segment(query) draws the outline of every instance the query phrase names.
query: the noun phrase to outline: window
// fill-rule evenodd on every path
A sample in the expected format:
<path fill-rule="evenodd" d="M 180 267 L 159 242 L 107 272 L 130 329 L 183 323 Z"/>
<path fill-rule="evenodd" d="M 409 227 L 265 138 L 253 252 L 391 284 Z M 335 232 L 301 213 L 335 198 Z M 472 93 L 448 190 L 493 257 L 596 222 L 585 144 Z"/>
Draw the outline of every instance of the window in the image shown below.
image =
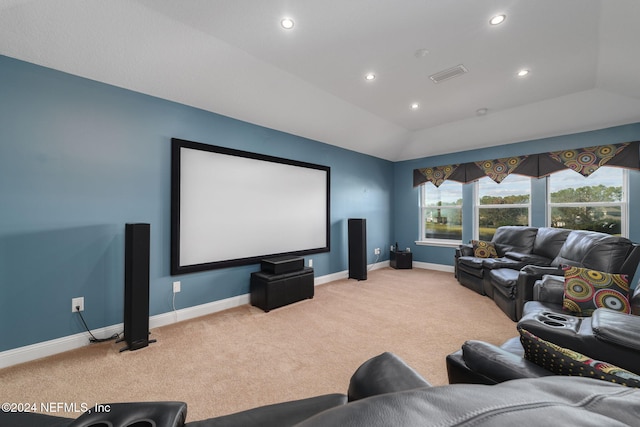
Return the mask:
<path fill-rule="evenodd" d="M 420 186 L 420 213 L 421 223 L 420 240 L 443 240 L 447 241 L 452 240 L 458 243 L 462 241 L 462 184 L 454 181 L 445 181 L 438 188 L 428 182 Z"/>
<path fill-rule="evenodd" d="M 476 188 L 477 199 L 476 204 L 476 228 L 474 235 L 481 240 L 491 240 L 497 227 L 508 225 L 529 225 L 530 219 L 530 205 L 531 181 L 529 177 L 511 174 L 498 184 L 487 176 L 477 181 Z"/>
<path fill-rule="evenodd" d="M 612 167 L 601 167 L 586 178 L 571 170 L 554 173 L 548 177 L 548 216 L 550 225 L 554 227 L 573 229 L 581 229 L 602 232 L 615 235 L 628 235 L 627 226 L 626 192 L 627 173 L 624 169 Z"/>

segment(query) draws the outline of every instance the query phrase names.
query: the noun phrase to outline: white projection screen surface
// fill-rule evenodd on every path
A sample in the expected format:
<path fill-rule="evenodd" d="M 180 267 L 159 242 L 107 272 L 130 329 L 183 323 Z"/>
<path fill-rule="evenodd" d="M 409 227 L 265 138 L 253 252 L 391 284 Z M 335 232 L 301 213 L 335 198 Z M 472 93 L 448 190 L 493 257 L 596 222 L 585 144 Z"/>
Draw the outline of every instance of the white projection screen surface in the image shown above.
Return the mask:
<path fill-rule="evenodd" d="M 182 140 L 173 138 L 172 143 L 172 210 L 171 275 L 255 263 L 264 258 L 277 255 L 301 255 L 329 251 L 329 211 L 330 168 L 328 167 Z"/>

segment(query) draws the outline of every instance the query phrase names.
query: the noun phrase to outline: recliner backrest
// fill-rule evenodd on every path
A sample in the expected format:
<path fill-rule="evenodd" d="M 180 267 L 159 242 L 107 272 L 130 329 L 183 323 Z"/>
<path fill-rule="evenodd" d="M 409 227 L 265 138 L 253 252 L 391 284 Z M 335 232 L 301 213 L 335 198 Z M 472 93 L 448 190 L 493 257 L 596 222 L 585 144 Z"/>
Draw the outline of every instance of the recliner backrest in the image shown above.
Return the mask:
<path fill-rule="evenodd" d="M 552 262 L 553 266 L 567 265 L 586 268 L 609 273 L 621 273 L 623 265 L 632 248 L 632 242 L 628 239 L 603 233 L 583 230 L 573 230 L 569 234 L 559 253 Z"/>
<path fill-rule="evenodd" d="M 571 230 L 551 227 L 540 227 L 538 229 L 533 248 L 533 253 L 552 260 L 558 255 Z"/>
<path fill-rule="evenodd" d="M 524 254 L 530 254 L 532 251 L 537 232 L 537 227 L 515 226 L 502 226 L 497 228 L 492 240 L 499 256 L 503 256 L 507 252 L 516 252 Z"/>

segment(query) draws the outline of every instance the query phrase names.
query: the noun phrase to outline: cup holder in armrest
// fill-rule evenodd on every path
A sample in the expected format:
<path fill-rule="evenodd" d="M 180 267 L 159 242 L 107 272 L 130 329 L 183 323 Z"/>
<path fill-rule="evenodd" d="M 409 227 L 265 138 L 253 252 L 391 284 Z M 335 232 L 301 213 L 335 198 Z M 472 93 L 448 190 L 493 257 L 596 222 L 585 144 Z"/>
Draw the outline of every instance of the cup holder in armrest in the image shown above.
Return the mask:
<path fill-rule="evenodd" d="M 567 322 L 568 320 L 567 318 L 558 314 L 554 313 L 544 312 L 543 314 L 549 319 L 561 322 Z"/>
<path fill-rule="evenodd" d="M 544 311 L 540 313 L 537 320 L 542 323 L 548 326 L 559 328 L 564 327 L 568 327 L 569 319 L 557 313 Z"/>
<path fill-rule="evenodd" d="M 549 320 L 545 319 L 545 320 L 540 321 L 546 325 L 554 327 L 566 327 L 566 324 L 551 320 Z"/>

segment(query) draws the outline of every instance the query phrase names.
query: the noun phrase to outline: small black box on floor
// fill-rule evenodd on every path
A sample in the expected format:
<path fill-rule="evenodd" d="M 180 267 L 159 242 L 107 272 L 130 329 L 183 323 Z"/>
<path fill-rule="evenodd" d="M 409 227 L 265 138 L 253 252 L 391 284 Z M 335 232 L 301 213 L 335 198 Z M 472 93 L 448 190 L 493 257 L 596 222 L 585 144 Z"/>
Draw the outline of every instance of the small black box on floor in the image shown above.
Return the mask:
<path fill-rule="evenodd" d="M 390 266 L 395 269 L 412 269 L 412 253 L 404 251 L 390 251 Z"/>
<path fill-rule="evenodd" d="M 276 308 L 306 299 L 314 297 L 314 269 L 305 266 L 301 270 L 282 274 L 271 274 L 263 272 L 255 272 L 251 274 L 250 289 L 250 300 L 251 304 L 262 309 L 266 312 Z"/>
<path fill-rule="evenodd" d="M 261 271 L 270 274 L 284 274 L 304 269 L 304 258 L 293 256 L 282 256 L 261 260 Z"/>

